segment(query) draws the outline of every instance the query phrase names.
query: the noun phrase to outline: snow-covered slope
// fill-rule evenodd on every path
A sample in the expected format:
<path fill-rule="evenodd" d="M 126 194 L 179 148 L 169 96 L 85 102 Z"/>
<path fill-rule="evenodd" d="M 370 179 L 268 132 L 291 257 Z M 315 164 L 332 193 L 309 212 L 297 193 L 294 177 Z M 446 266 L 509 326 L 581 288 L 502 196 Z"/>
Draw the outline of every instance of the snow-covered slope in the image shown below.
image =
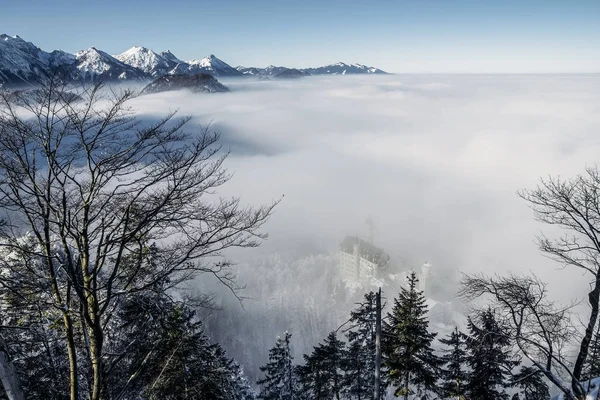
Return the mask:
<path fill-rule="evenodd" d="M 311 68 L 303 69 L 302 71 L 311 75 L 335 75 L 358 74 L 385 74 L 387 73 L 377 68 L 364 65 L 360 64 L 352 64 L 352 65 L 341 62 L 338 63 L 316 68 Z"/>
<path fill-rule="evenodd" d="M 160 55 L 164 58 L 175 63 L 175 64 L 182 63 L 183 61 L 176 57 L 171 51 L 167 50 L 160 53 Z"/>
<path fill-rule="evenodd" d="M 174 68 L 180 61 L 171 52 L 165 52 L 160 55 L 145 47 L 134 46 L 123 53 L 113 56 L 118 60 L 132 67 L 136 68 L 153 77 L 158 77 L 164 75 Z"/>
<path fill-rule="evenodd" d="M 243 74 L 212 54 L 201 59 L 184 62 L 179 64 L 168 73 L 171 74 L 186 74 L 188 75 L 200 73 L 207 73 L 213 76 L 221 77 L 240 76 Z"/>
<path fill-rule="evenodd" d="M 75 54 L 76 60 L 75 67 L 79 72 L 82 79 L 88 81 L 95 81 L 99 80 L 108 81 L 120 80 L 143 79 L 147 77 L 144 72 L 120 61 L 106 53 L 93 47 L 80 51 Z"/>
<path fill-rule="evenodd" d="M 41 50 L 33 44 L 22 39 L 18 36 L 9 36 L 5 34 L 0 34 L 0 83 L 6 83 L 33 84 L 39 82 L 48 71 L 50 60 L 50 54 Z"/>

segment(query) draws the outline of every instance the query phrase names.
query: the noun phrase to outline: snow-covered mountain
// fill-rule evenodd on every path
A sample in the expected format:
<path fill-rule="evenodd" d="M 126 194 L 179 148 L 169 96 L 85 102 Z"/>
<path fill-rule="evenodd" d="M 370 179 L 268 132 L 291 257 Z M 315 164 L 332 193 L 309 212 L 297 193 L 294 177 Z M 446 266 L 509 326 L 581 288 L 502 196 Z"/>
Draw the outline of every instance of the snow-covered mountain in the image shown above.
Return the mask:
<path fill-rule="evenodd" d="M 25 83 L 37 83 L 44 77 L 48 70 L 50 65 L 51 55 L 37 47 L 33 43 L 27 42 L 18 36 L 9 36 L 3 33 L 0 37 L 0 83 L 7 82 L 22 84 Z"/>
<path fill-rule="evenodd" d="M 386 72 L 380 69 L 360 64 L 352 64 L 352 65 L 341 62 L 335 64 L 314 68 L 296 69 L 305 75 L 332 75 L 367 74 L 387 74 Z M 293 68 L 279 67 L 271 65 L 265 68 L 248 67 L 239 66 L 235 68 L 244 75 L 256 76 L 261 78 L 266 77 L 274 77 L 281 74 L 286 75 L 289 73 L 285 70 L 297 70 Z"/>
<path fill-rule="evenodd" d="M 359 74 L 387 74 L 384 71 L 377 68 L 360 64 L 354 64 L 350 65 L 342 62 L 338 62 L 338 63 L 321 67 L 315 68 L 307 68 L 302 70 L 302 71 L 311 75 L 336 75 Z"/>
<path fill-rule="evenodd" d="M 217 77 L 254 76 L 262 79 L 267 78 L 300 77 L 305 75 L 342 74 L 381 74 L 386 73 L 380 69 L 359 64 L 350 64 L 341 63 L 315 68 L 299 69 L 271 66 L 264 68 L 232 67 L 212 54 L 207 57 L 184 62 L 169 51 L 157 53 L 145 47 L 135 46 L 120 54 L 113 56 L 94 47 L 72 54 L 59 50 L 55 50 L 49 53 L 18 37 L 0 34 L 0 85 L 34 85 L 44 80 L 49 75 L 59 71 L 66 79 L 93 81 L 113 81 L 151 79 L 169 75 L 194 75 L 202 73 Z"/>
<path fill-rule="evenodd" d="M 149 76 L 156 77 L 163 76 L 173 69 L 177 64 L 182 63 L 173 54 L 167 51 L 159 54 L 145 47 L 134 46 L 128 50 L 118 55 L 115 55 L 114 58 L 132 67 L 139 69 Z"/>
<path fill-rule="evenodd" d="M 252 76 L 257 77 L 260 79 L 285 79 L 298 78 L 303 77 L 309 75 L 299 70 L 294 68 L 290 68 L 271 65 L 265 68 L 250 67 L 248 68 L 241 66 L 235 68 L 245 76 Z"/>
<path fill-rule="evenodd" d="M 242 74 L 236 69 L 232 67 L 212 54 L 201 59 L 188 61 L 180 64 L 169 73 L 172 74 L 188 74 L 206 73 L 218 77 L 242 76 Z"/>
<path fill-rule="evenodd" d="M 182 61 L 175 56 L 170 50 L 167 50 L 160 53 L 160 55 L 164 58 L 170 61 L 172 61 L 176 64 L 184 62 Z"/>
<path fill-rule="evenodd" d="M 106 53 L 93 47 L 88 49 L 80 51 L 75 54 L 76 60 L 74 67 L 79 71 L 81 79 L 88 81 L 94 81 L 101 80 L 105 81 L 126 80 L 136 80 L 147 78 L 146 72 L 126 64 Z"/>
<path fill-rule="evenodd" d="M 290 68 L 279 66 L 270 65 L 265 68 L 252 67 L 248 67 L 239 66 L 235 68 L 244 75 L 248 75 L 263 78 L 268 77 L 272 77 L 281 73 Z"/>

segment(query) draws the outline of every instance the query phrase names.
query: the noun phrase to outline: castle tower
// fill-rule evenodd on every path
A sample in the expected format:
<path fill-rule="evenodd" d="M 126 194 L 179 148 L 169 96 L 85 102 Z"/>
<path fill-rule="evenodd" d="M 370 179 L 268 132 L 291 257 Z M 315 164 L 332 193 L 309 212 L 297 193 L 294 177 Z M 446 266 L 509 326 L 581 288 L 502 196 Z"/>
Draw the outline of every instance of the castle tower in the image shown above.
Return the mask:
<path fill-rule="evenodd" d="M 427 262 L 421 266 L 421 273 L 419 277 L 419 288 L 422 292 L 426 293 L 427 283 L 428 280 L 431 276 L 431 266 L 432 265 Z"/>
<path fill-rule="evenodd" d="M 367 240 L 370 244 L 374 244 L 374 223 L 370 215 L 366 220 L 365 222 L 367 226 Z"/>

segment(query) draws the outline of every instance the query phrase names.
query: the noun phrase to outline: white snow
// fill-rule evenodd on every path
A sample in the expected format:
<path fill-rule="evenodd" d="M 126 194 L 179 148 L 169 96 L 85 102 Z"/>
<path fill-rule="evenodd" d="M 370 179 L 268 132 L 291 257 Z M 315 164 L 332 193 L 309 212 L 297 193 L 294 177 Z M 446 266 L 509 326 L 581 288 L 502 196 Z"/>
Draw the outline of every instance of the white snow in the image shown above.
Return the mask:
<path fill-rule="evenodd" d="M 114 56 L 114 58 L 126 64 L 139 69 L 146 73 L 153 73 L 158 68 L 162 68 L 167 69 L 172 67 L 174 61 L 156 53 L 148 48 L 137 46 L 135 46 L 120 54 Z M 168 52 L 171 56 L 172 53 Z"/>
<path fill-rule="evenodd" d="M 586 396 L 586 400 L 598 400 L 600 392 L 599 390 L 600 382 L 600 376 L 591 380 L 583 382 L 582 383 L 583 386 L 588 392 Z M 561 393 L 553 398 L 553 400 L 564 400 L 564 394 Z"/>
<path fill-rule="evenodd" d="M 77 68 L 84 74 L 88 74 L 99 75 L 111 68 L 110 62 L 112 57 L 105 53 L 97 50 L 96 48 L 92 47 L 88 49 L 80 51 L 75 54 L 78 64 Z"/>

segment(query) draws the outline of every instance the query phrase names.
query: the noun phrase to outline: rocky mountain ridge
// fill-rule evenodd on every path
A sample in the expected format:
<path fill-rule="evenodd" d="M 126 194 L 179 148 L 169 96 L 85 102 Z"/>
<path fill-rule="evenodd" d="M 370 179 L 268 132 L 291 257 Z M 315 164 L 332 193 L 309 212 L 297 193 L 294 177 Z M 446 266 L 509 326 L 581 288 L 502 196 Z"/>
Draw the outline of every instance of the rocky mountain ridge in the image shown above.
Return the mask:
<path fill-rule="evenodd" d="M 145 47 L 135 46 L 118 55 L 111 55 L 94 47 L 72 54 L 59 50 L 47 52 L 17 36 L 0 34 L 0 85 L 13 86 L 38 84 L 52 74 L 58 73 L 70 80 L 91 81 L 116 81 L 149 80 L 172 75 L 194 76 L 198 74 L 206 74 L 216 77 L 251 77 L 275 79 L 316 75 L 385 74 L 383 70 L 358 64 L 339 63 L 322 67 L 301 69 L 270 66 L 265 68 L 251 67 L 232 67 L 212 54 L 203 58 L 187 61 L 183 61 L 167 50 L 159 53 Z"/>

